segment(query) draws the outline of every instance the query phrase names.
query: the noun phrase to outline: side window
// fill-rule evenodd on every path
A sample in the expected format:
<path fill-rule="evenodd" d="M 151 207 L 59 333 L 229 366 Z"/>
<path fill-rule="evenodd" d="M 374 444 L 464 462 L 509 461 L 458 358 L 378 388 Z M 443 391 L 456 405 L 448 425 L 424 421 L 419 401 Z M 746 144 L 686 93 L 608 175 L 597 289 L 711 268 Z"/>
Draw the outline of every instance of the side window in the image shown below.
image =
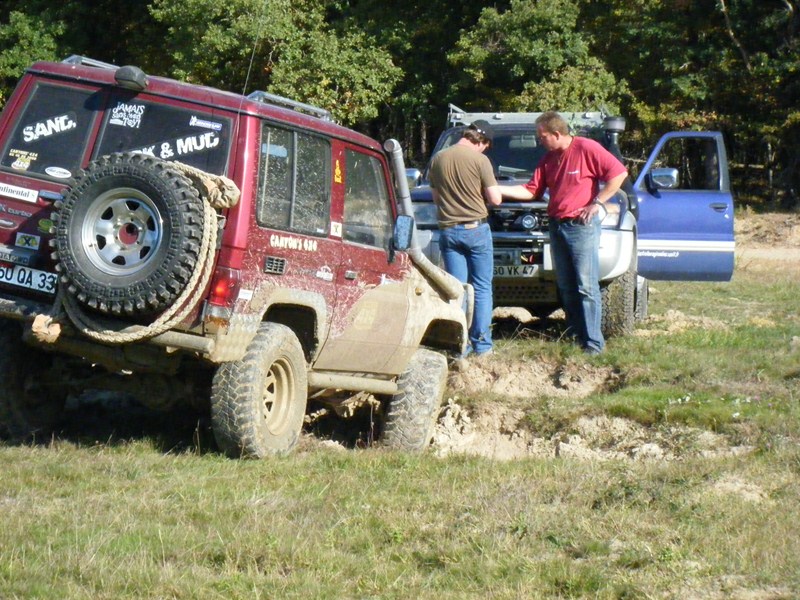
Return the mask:
<path fill-rule="evenodd" d="M 719 190 L 721 184 L 719 162 L 716 140 L 708 138 L 690 138 L 678 137 L 669 139 L 661 149 L 654 165 L 660 168 L 674 168 L 678 170 L 679 178 L 677 189 L 686 190 Z"/>
<path fill-rule="evenodd" d="M 325 139 L 263 124 L 262 131 L 259 171 L 258 203 L 256 218 L 260 226 L 320 236 L 328 235 L 329 227 L 330 199 L 330 145 Z"/>
<path fill-rule="evenodd" d="M 377 158 L 348 149 L 346 153 L 346 181 L 344 201 L 343 240 L 388 249 L 391 236 L 392 213 L 390 209 L 389 198 L 380 161 Z"/>
<path fill-rule="evenodd" d="M 41 84 L 35 88 L 2 153 L 0 165 L 14 170 L 64 178 L 77 174 L 94 117 L 101 105 L 100 94 L 89 90 Z"/>

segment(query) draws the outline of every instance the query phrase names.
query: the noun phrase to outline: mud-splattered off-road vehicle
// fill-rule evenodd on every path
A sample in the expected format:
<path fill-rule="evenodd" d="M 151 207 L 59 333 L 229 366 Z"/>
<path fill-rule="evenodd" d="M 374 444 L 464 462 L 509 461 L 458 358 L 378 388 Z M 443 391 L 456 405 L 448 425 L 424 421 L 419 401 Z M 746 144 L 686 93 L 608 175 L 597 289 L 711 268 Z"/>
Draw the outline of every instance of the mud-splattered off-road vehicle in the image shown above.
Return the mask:
<path fill-rule="evenodd" d="M 393 139 L 383 145 L 332 122 L 327 111 L 260 92 L 243 96 L 148 75 L 135 67 L 118 67 L 73 56 L 62 63 L 38 62 L 25 71 L 0 120 L 0 435 L 17 439 L 46 434 L 56 426 L 67 395 L 87 388 L 128 390 L 149 406 L 170 407 L 181 400 L 208 407 L 217 444 L 227 455 L 259 457 L 292 449 L 301 431 L 308 399 L 334 405 L 369 395 L 383 406 L 383 441 L 392 448 L 421 449 L 429 442 L 447 376 L 446 352 L 460 353 L 465 344 L 467 289 L 427 260 L 417 246 L 400 147 Z"/>

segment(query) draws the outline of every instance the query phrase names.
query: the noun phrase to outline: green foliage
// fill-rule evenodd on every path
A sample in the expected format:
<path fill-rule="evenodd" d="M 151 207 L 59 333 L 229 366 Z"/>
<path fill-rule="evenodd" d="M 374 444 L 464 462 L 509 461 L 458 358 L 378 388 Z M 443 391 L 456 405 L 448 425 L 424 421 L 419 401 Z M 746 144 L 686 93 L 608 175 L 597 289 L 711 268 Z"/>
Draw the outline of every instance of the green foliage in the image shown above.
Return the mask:
<path fill-rule="evenodd" d="M 512 0 L 509 11 L 501 12 L 495 8 L 485 8 L 474 27 L 463 32 L 453 51 L 448 54 L 449 62 L 463 72 L 462 76 L 452 84 L 453 97 L 466 96 L 478 98 L 485 108 L 501 110 L 512 105 L 513 100 L 527 87 L 538 83 L 556 79 L 555 75 L 570 67 L 577 67 L 586 63 L 589 55 L 588 41 L 575 29 L 578 13 L 577 3 L 572 0 L 544 0 L 534 3 L 524 0 Z"/>
<path fill-rule="evenodd" d="M 357 30 L 343 34 L 332 29 L 325 21 L 325 3 L 312 0 L 297 2 L 276 0 L 266 3 L 259 0 L 236 0 L 223 4 L 210 0 L 154 0 L 151 11 L 157 21 L 167 26 L 170 34 L 166 48 L 172 60 L 172 74 L 179 78 L 245 92 L 262 89 L 329 109 L 338 120 L 350 124 L 377 117 L 377 107 L 388 98 L 400 73 L 388 53 L 377 47 L 371 38 Z"/>
<path fill-rule="evenodd" d="M 54 22 L 50 20 L 46 14 L 32 16 L 18 11 L 14 11 L 9 14 L 9 19 L 7 24 L 0 23 L 0 105 L 2 105 L 16 82 L 26 67 L 37 60 L 53 60 L 56 56 L 56 38 L 65 30 L 65 23 L 58 21 Z"/>
<path fill-rule="evenodd" d="M 800 149 L 795 100 L 800 94 L 800 1 L 726 0 L 512 0 L 454 3 L 449 0 L 228 0 L 151 0 L 130 3 L 121 11 L 117 0 L 6 0 L 0 7 L 0 103 L 6 99 L 23 69 L 36 59 L 82 54 L 116 64 L 138 64 L 153 74 L 164 74 L 237 92 L 262 89 L 328 108 L 341 121 L 379 137 L 396 137 L 406 142 L 417 164 L 426 161 L 432 144 L 444 126 L 448 102 L 474 110 L 604 109 L 625 116 L 629 124 L 621 142 L 624 155 L 641 160 L 661 133 L 674 129 L 716 129 L 725 132 L 734 186 L 751 202 L 791 208 L 800 203 Z M 752 164 L 768 166 L 768 170 L 744 168 Z"/>

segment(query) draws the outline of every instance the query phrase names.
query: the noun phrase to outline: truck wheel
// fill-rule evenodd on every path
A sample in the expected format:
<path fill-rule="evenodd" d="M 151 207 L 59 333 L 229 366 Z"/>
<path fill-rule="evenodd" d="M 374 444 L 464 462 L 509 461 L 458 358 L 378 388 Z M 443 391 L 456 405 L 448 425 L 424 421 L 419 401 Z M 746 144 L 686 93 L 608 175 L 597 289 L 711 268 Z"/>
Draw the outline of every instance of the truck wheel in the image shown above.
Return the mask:
<path fill-rule="evenodd" d="M 445 356 L 435 351 L 419 349 L 412 357 L 406 369 L 398 379 L 398 392 L 386 401 L 383 440 L 384 445 L 390 448 L 415 451 L 423 450 L 431 441 L 434 424 L 437 418 L 446 386 L 448 369 Z"/>
<path fill-rule="evenodd" d="M 203 201 L 188 179 L 164 162 L 151 156 L 127 153 L 110 155 L 94 161 L 80 174 L 55 213 L 55 254 L 62 281 L 81 303 L 103 313 L 144 315 L 163 311 L 177 298 L 188 282 L 199 259 L 203 226 Z"/>
<path fill-rule="evenodd" d="M 220 449 L 230 457 L 262 458 L 270 455 L 283 454 L 294 448 L 300 435 L 305 415 L 308 391 L 306 362 L 302 347 L 292 330 L 283 325 L 263 322 L 242 360 L 221 364 L 213 378 L 211 396 L 211 418 L 214 435 Z"/>
<path fill-rule="evenodd" d="M 601 287 L 602 305 L 602 321 L 601 326 L 604 337 L 618 337 L 632 334 L 635 326 L 635 312 L 636 304 L 635 300 L 637 275 L 635 270 L 629 270 L 619 278 Z"/>
<path fill-rule="evenodd" d="M 53 388 L 36 385 L 50 365 L 50 355 L 23 344 L 21 328 L 15 323 L 5 323 L 0 330 L 0 377 L 2 381 L 0 388 L 0 436 L 17 441 L 26 441 L 34 438 L 47 436 L 59 422 L 65 405 L 66 395 Z"/>
<path fill-rule="evenodd" d="M 636 322 L 641 322 L 647 319 L 649 312 L 649 280 L 643 277 L 639 276 L 637 278 L 636 299 L 635 318 Z"/>

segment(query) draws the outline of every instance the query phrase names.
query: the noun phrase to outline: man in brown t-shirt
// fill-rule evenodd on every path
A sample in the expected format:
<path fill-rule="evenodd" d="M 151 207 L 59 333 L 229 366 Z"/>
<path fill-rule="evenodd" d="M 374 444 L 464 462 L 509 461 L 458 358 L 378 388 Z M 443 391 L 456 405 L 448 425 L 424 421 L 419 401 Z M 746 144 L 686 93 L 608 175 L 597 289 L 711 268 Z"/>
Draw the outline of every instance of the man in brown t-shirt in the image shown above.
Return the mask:
<path fill-rule="evenodd" d="M 485 354 L 492 350 L 491 324 L 493 303 L 492 295 L 493 251 L 491 231 L 487 221 L 488 213 L 486 202 L 498 206 L 502 201 L 500 188 L 496 181 L 491 163 L 484 153 L 491 143 L 493 133 L 488 122 L 481 120 L 473 123 L 464 130 L 462 138 L 455 144 L 437 154 L 432 161 L 429 176 L 440 229 L 439 246 L 446 270 L 461 281 L 472 284 L 475 294 L 474 314 L 469 334 L 470 343 L 466 353 Z"/>

